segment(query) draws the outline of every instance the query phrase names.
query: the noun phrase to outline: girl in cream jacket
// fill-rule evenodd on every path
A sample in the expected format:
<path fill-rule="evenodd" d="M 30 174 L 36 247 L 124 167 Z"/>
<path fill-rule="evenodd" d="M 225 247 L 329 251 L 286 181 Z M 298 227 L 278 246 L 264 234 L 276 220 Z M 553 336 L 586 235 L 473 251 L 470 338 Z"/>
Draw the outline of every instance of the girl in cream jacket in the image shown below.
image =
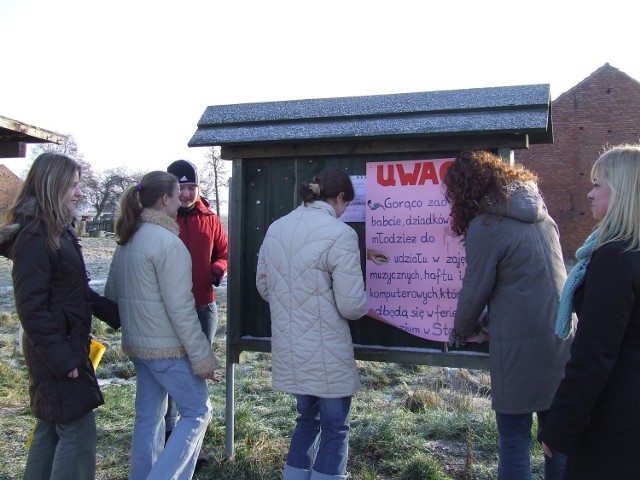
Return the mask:
<path fill-rule="evenodd" d="M 361 387 L 354 355 L 348 320 L 357 320 L 365 314 L 367 307 L 356 231 L 338 219 L 354 197 L 353 187 L 347 174 L 340 170 L 329 170 L 314 179 L 312 183 L 302 185 L 300 193 L 304 201 L 297 209 L 272 224 L 268 230 L 259 254 L 256 284 L 261 295 L 270 305 L 272 340 L 272 372 L 274 388 L 295 395 L 299 414 L 284 473 L 284 479 L 345 478 L 348 443 L 350 397 Z M 316 453 L 312 447 L 319 438 L 320 442 Z M 334 414 L 327 418 L 326 411 Z"/>

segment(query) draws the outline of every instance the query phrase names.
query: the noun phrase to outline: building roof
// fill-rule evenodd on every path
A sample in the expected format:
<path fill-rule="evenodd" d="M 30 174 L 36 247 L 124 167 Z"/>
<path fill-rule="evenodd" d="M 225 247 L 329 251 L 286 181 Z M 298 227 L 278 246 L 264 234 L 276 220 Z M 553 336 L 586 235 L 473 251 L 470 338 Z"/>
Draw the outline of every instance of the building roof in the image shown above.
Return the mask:
<path fill-rule="evenodd" d="M 37 127 L 15 120 L 6 117 L 0 116 L 0 158 L 17 158 L 26 156 L 26 143 L 47 143 L 47 142 L 60 144 L 64 140 L 65 136 L 60 134 Z"/>
<path fill-rule="evenodd" d="M 366 96 L 209 106 L 200 119 L 197 130 L 189 142 L 190 147 L 205 146 L 246 145 L 270 143 L 284 143 L 357 139 L 379 139 L 429 137 L 464 137 L 501 134 L 506 135 L 527 135 L 529 143 L 553 143 L 549 84 L 532 85 Z"/>

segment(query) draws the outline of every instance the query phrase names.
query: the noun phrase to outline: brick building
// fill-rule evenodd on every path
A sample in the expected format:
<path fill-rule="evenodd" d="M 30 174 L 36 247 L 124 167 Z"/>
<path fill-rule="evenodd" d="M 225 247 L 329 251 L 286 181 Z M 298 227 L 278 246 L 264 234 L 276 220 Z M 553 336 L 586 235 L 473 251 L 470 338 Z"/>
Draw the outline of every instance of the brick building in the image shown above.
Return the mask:
<path fill-rule="evenodd" d="M 0 216 L 12 205 L 17 194 L 22 181 L 8 168 L 4 165 L 0 164 Z"/>
<path fill-rule="evenodd" d="M 554 144 L 535 144 L 528 150 L 518 150 L 515 154 L 515 161 L 524 165 L 539 176 L 540 186 L 550 212 L 558 224 L 565 259 L 574 259 L 576 249 L 580 247 L 595 225 L 590 210 L 590 203 L 586 196 L 591 189 L 590 172 L 592 164 L 606 146 L 624 143 L 638 143 L 640 139 L 640 83 L 607 63 L 574 87 L 558 97 L 552 104 Z"/>

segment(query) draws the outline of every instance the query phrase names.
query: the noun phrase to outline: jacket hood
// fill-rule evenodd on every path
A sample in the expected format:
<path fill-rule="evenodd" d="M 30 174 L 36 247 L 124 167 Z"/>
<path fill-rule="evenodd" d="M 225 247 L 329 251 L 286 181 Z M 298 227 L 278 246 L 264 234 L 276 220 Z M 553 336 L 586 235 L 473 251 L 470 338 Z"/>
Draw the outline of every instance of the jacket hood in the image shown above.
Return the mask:
<path fill-rule="evenodd" d="M 7 224 L 0 227 L 0 255 L 10 258 L 8 252 L 10 243 L 12 242 L 17 235 L 20 229 L 20 226 L 17 222 L 12 224 Z"/>
<path fill-rule="evenodd" d="M 20 217 L 17 222 L 0 226 L 0 255 L 9 258 L 8 247 L 17 236 L 21 229 L 30 223 L 35 215 L 36 207 L 36 201 L 34 197 L 29 197 L 22 205 L 18 206 L 16 212 Z M 74 215 L 68 215 L 68 218 L 64 219 L 66 224 L 71 225 L 74 219 Z"/>
<path fill-rule="evenodd" d="M 20 223 L 17 222 L 9 224 L 5 224 L 0 227 L 0 255 L 10 258 L 9 253 L 9 246 L 18 235 L 22 227 Z M 24 204 L 18 207 L 17 212 L 21 217 L 33 217 L 35 210 L 35 198 L 29 198 Z"/>
<path fill-rule="evenodd" d="M 505 214 L 503 208 L 498 207 L 490 209 L 492 213 L 502 213 L 502 216 L 516 220 L 525 223 L 536 223 L 541 222 L 549 216 L 545 203 L 536 185 L 532 182 L 523 183 L 519 182 L 514 182 L 507 185 L 506 187 L 510 194 L 508 207 Z"/>

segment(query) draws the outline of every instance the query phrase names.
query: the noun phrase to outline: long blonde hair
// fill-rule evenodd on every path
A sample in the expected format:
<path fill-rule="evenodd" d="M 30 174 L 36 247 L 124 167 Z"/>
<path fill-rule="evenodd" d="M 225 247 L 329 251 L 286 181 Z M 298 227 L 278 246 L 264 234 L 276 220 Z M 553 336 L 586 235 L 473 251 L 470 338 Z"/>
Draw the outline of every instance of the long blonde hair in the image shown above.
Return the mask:
<path fill-rule="evenodd" d="M 61 233 L 70 225 L 73 218 L 64 203 L 64 199 L 74 179 L 75 173 L 81 174 L 81 167 L 76 161 L 64 155 L 51 152 L 46 152 L 39 155 L 34 161 L 21 187 L 13 205 L 6 214 L 7 223 L 15 223 L 21 215 L 33 215 L 33 222 L 22 231 L 33 232 L 42 226 L 46 234 L 48 246 L 53 250 L 59 249 Z M 28 204 L 33 203 L 33 208 Z"/>
<path fill-rule="evenodd" d="M 623 144 L 611 148 L 606 151 L 597 159 L 592 168 L 591 173 L 592 182 L 597 176 L 607 183 L 611 191 L 607 211 L 597 226 L 599 230 L 597 246 L 616 241 L 627 241 L 627 250 L 640 250 L 640 144 Z"/>

